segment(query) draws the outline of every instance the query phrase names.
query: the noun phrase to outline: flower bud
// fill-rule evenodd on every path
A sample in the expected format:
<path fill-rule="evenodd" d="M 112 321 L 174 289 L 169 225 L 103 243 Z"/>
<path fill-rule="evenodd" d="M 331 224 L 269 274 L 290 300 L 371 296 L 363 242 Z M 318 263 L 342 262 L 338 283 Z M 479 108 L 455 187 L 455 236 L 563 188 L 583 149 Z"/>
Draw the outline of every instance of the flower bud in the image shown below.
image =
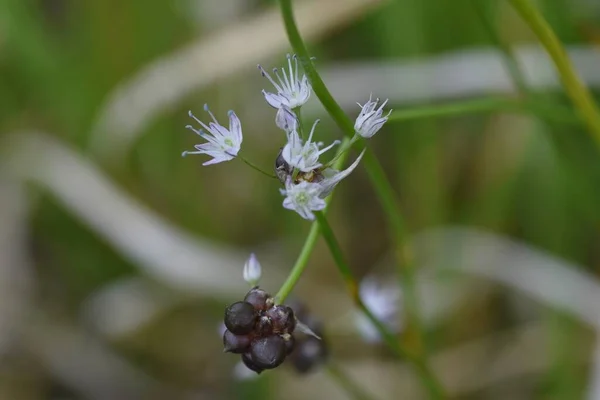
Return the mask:
<path fill-rule="evenodd" d="M 249 349 L 251 341 L 251 337 L 244 335 L 236 335 L 227 329 L 223 335 L 224 352 L 229 352 L 238 354 L 243 353 Z"/>
<path fill-rule="evenodd" d="M 228 330 L 237 335 L 242 335 L 250 333 L 254 328 L 256 320 L 256 316 L 254 308 L 250 303 L 244 302 L 235 302 L 226 309 L 225 314 L 224 323 Z"/>
<path fill-rule="evenodd" d="M 297 129 L 298 121 L 296 116 L 293 111 L 291 111 L 287 106 L 283 106 L 278 109 L 276 116 L 276 124 L 278 127 L 286 132 L 290 132 Z"/>
<path fill-rule="evenodd" d="M 263 338 L 257 340 L 252 343 L 250 353 L 252 361 L 258 368 L 267 369 L 272 369 L 277 367 L 285 360 L 286 354 L 286 345 L 284 339 L 278 335 L 274 335 Z"/>
<path fill-rule="evenodd" d="M 267 292 L 257 287 L 251 289 L 245 296 L 244 301 L 249 303 L 253 305 L 256 310 L 265 310 L 268 306 L 268 300 L 272 297 Z"/>
<path fill-rule="evenodd" d="M 262 268 L 256 257 L 254 253 L 252 253 L 249 258 L 246 262 L 243 269 L 243 274 L 244 280 L 254 286 L 256 286 L 261 277 Z"/>

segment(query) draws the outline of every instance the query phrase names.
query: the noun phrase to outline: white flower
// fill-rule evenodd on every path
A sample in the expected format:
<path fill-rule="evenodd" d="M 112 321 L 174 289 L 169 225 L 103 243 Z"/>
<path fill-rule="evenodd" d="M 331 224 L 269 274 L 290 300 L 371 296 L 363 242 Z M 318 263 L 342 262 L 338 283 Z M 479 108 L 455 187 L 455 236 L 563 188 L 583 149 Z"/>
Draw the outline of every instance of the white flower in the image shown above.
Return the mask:
<path fill-rule="evenodd" d="M 303 181 L 297 184 L 293 184 L 290 177 L 286 182 L 286 189 L 280 189 L 281 194 L 287 197 L 283 200 L 283 207 L 287 209 L 296 211 L 303 218 L 309 220 L 314 220 L 314 215 L 312 211 L 319 211 L 324 209 L 326 205 L 325 201 L 320 197 L 321 187 L 318 183 L 314 183 Z"/>
<path fill-rule="evenodd" d="M 261 277 L 261 270 L 262 272 L 261 266 L 254 253 L 252 253 L 249 258 L 246 262 L 243 269 L 243 274 L 244 280 L 253 286 L 256 286 Z"/>
<path fill-rule="evenodd" d="M 338 171 L 332 168 L 325 169 L 322 173 L 324 179 L 319 182 L 321 189 L 320 197 L 323 198 L 327 197 L 333 190 L 338 183 L 343 179 L 347 177 L 356 167 L 359 163 L 363 156 L 366 150 L 363 150 L 359 156 L 349 167 L 342 171 Z"/>
<path fill-rule="evenodd" d="M 276 125 L 281 129 L 288 133 L 296 130 L 298 126 L 298 121 L 296 116 L 293 111 L 290 110 L 287 106 L 283 105 L 282 107 L 278 109 L 276 116 Z"/>
<path fill-rule="evenodd" d="M 384 107 L 388 101 L 387 98 L 377 109 L 379 99 L 372 101 L 370 95 L 369 101 L 364 106 L 357 103 L 362 109 L 358 117 L 357 118 L 354 126 L 355 132 L 364 138 L 370 138 L 376 134 L 387 120 L 391 112 L 391 109 L 386 116 L 382 116 Z"/>
<path fill-rule="evenodd" d="M 401 323 L 399 317 L 399 312 L 401 297 L 401 292 L 396 282 L 388 282 L 384 284 L 373 278 L 364 278 L 360 285 L 360 295 L 365 305 L 373 314 L 378 319 L 393 332 L 396 333 L 401 329 Z M 357 311 L 355 318 L 355 325 L 361 336 L 368 342 L 372 343 L 382 341 L 379 332 L 369 319 L 362 313 Z"/>
<path fill-rule="evenodd" d="M 277 79 L 277 83 L 259 64 L 258 67 L 262 75 L 266 77 L 273 85 L 277 91 L 277 93 L 262 91 L 267 102 L 273 107 L 278 109 L 283 106 L 287 106 L 291 109 L 301 106 L 307 102 L 311 93 L 311 87 L 305 74 L 300 80 L 298 72 L 298 61 L 296 56 L 291 56 L 287 54 L 288 66 L 288 72 L 285 67 L 281 69 L 281 76 L 276 68 L 273 71 Z M 294 63 L 292 65 L 292 57 Z"/>
<path fill-rule="evenodd" d="M 243 138 L 240 120 L 233 111 L 229 111 L 229 129 L 226 128 L 219 124 L 207 105 L 203 107 L 209 114 L 213 121 L 207 125 L 194 116 L 190 110 L 189 115 L 207 131 L 207 133 L 201 129 L 195 129 L 190 125 L 185 127 L 191 130 L 208 141 L 206 143 L 195 145 L 196 151 L 186 151 L 182 153 L 182 157 L 188 154 L 206 154 L 214 158 L 202 164 L 209 165 L 231 160 L 236 157 L 240 149 Z"/>
<path fill-rule="evenodd" d="M 288 137 L 288 142 L 283 149 L 282 156 L 287 163 L 292 167 L 304 172 L 308 172 L 323 166 L 318 161 L 319 156 L 341 142 L 336 140 L 330 146 L 320 149 L 318 143 L 312 142 L 312 139 L 316 125 L 320 122 L 316 120 L 311 130 L 308 140 L 304 144 L 296 130 L 289 132 Z"/>

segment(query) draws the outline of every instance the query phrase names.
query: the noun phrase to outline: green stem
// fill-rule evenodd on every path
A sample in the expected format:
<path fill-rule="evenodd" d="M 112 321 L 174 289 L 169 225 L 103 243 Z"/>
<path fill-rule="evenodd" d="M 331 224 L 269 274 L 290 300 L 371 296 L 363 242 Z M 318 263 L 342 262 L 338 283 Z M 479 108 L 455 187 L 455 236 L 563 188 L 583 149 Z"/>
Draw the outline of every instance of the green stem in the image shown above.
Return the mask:
<path fill-rule="evenodd" d="M 278 304 L 283 303 L 295 286 L 300 278 L 306 267 L 310 256 L 314 248 L 319 235 L 319 227 L 317 222 L 313 222 L 311 226 L 310 231 L 307 237 L 299 255 L 294 265 L 287 278 L 282 285 L 275 297 Z M 348 156 L 348 151 L 340 154 L 338 153 L 339 157 L 336 156 L 337 160 L 333 168 L 340 169 L 345 162 Z M 333 193 L 326 198 L 327 205 L 325 211 L 327 210 L 333 197 Z M 340 147 L 341 150 L 349 141 L 349 139 L 344 139 Z"/>
<path fill-rule="evenodd" d="M 304 140 L 306 139 L 305 134 L 305 132 L 302 120 L 301 113 L 301 107 L 297 107 L 292 111 L 295 113 L 298 123 L 298 130 L 301 138 Z"/>
<path fill-rule="evenodd" d="M 322 212 L 315 212 L 316 218 L 323 237 L 328 246 L 334 260 L 343 278 L 350 296 L 355 304 L 365 315 L 377 330 L 384 341 L 397 357 L 406 359 L 411 362 L 418 372 L 423 384 L 429 391 L 431 398 L 443 398 L 444 394 L 443 389 L 435 377 L 432 370 L 424 363 L 422 359 L 405 352 L 400 345 L 396 337 L 367 307 L 360 296 L 358 283 L 354 277 L 349 266 L 345 260 L 342 251 L 332 230 L 325 216 Z"/>
<path fill-rule="evenodd" d="M 349 398 L 356 400 L 373 400 L 375 397 L 368 393 L 362 388 L 338 366 L 332 362 L 330 362 L 325 366 L 326 371 L 331 378 L 347 393 Z"/>
<path fill-rule="evenodd" d="M 371 179 L 378 197 L 391 224 L 393 238 L 395 243 L 397 260 L 396 266 L 403 289 L 404 302 L 407 313 L 407 331 L 414 332 L 417 342 L 417 357 L 411 357 L 422 378 L 436 382 L 427 364 L 426 353 L 423 348 L 424 336 L 419 316 L 418 303 L 414 286 L 414 267 L 411 258 L 402 241 L 405 235 L 405 224 L 401 215 L 393 188 L 387 179 L 379 162 L 369 150 L 364 157 L 366 170 Z M 349 139 L 355 135 L 353 123 L 345 114 L 339 105 L 333 98 L 316 70 L 296 25 L 290 0 L 280 0 L 281 10 L 285 28 L 290 42 L 300 61 L 316 95 L 332 118 Z M 442 397 L 442 391 L 430 390 L 431 394 L 436 398 Z M 389 344 L 399 349 L 399 344 L 394 336 Z M 437 383 L 428 385 L 430 389 L 440 387 Z"/>
<path fill-rule="evenodd" d="M 242 161 L 255 170 L 271 178 L 273 178 L 278 179 L 276 175 L 269 173 L 265 171 L 261 168 L 260 167 L 241 156 L 239 155 L 238 154 L 238 159 L 239 157 Z"/>
<path fill-rule="evenodd" d="M 538 115 L 542 118 L 558 123 L 573 124 L 581 124 L 580 119 L 569 109 L 558 105 L 508 98 L 501 98 L 490 97 L 486 98 L 451 102 L 428 106 L 415 107 L 401 110 L 393 111 L 389 117 L 389 121 L 395 122 L 419 119 L 449 117 L 468 114 L 504 111 L 508 112 L 525 113 L 529 112 Z"/>
<path fill-rule="evenodd" d="M 580 79 L 558 38 L 538 10 L 533 6 L 529 0 L 509 0 L 512 5 L 525 21 L 536 35 L 552 59 L 558 72 L 567 93 L 576 107 L 581 117 L 587 124 L 591 135 L 597 146 L 600 146 L 600 111 L 589 92 Z"/>

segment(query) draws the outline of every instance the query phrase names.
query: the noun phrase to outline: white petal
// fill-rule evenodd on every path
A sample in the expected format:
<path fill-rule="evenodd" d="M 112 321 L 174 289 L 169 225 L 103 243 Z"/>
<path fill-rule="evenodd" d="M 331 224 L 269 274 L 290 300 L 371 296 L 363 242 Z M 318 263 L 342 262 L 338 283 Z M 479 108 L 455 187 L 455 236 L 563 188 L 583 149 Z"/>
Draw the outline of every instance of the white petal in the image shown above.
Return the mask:
<path fill-rule="evenodd" d="M 361 153 L 357 159 L 350 166 L 344 170 L 340 172 L 338 172 L 334 175 L 330 177 L 326 177 L 323 181 L 319 183 L 322 189 L 319 197 L 324 198 L 328 196 L 339 182 L 350 174 L 356 167 L 362 158 L 366 150 L 365 148 Z"/>
<path fill-rule="evenodd" d="M 242 130 L 240 121 L 236 114 L 232 110 L 229 113 L 229 120 L 230 122 L 229 127 L 230 135 L 235 138 L 234 142 L 238 147 L 238 151 L 243 139 Z"/>
<path fill-rule="evenodd" d="M 270 105 L 274 108 L 278 109 L 282 107 L 282 105 L 289 105 L 284 97 L 277 94 L 272 93 L 264 91 L 263 90 L 263 94 L 268 104 Z"/>

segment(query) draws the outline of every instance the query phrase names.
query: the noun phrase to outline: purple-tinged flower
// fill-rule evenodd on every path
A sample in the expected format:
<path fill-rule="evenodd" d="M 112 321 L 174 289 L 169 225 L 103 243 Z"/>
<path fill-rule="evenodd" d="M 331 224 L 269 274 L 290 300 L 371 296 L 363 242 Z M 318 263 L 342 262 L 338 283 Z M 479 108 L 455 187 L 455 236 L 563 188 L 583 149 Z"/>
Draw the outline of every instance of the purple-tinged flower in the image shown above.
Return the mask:
<path fill-rule="evenodd" d="M 362 109 L 356 120 L 354 127 L 356 133 L 364 138 L 370 138 L 376 134 L 387 120 L 391 112 L 391 109 L 387 115 L 383 116 L 383 108 L 389 100 L 387 99 L 377 108 L 379 100 L 378 98 L 373 102 L 370 95 L 369 101 L 363 105 L 357 103 Z"/>
<path fill-rule="evenodd" d="M 205 154 L 214 158 L 202 164 L 205 166 L 231 160 L 236 157 L 240 149 L 243 138 L 240 120 L 233 111 L 228 111 L 229 121 L 229 129 L 226 128 L 219 124 L 215 117 L 205 104 L 204 109 L 212 117 L 212 121 L 207 125 L 194 116 L 190 110 L 189 115 L 205 129 L 194 129 L 191 125 L 185 126 L 203 138 L 207 140 L 207 143 L 199 144 L 194 146 L 197 151 L 183 151 L 182 156 L 189 154 Z"/>
<path fill-rule="evenodd" d="M 290 177 L 286 182 L 286 189 L 280 189 L 281 194 L 287 197 L 283 201 L 284 208 L 295 211 L 303 218 L 309 220 L 314 220 L 314 216 L 313 211 L 319 211 L 324 209 L 326 205 L 325 201 L 320 197 L 321 187 L 318 183 L 314 183 L 306 181 L 302 181 L 297 184 L 293 184 Z"/>
<path fill-rule="evenodd" d="M 288 133 L 288 142 L 282 150 L 282 157 L 291 167 L 296 168 L 303 172 L 309 172 L 322 166 L 323 164 L 319 163 L 319 156 L 327 151 L 341 142 L 337 140 L 330 145 L 322 149 L 319 148 L 319 144 L 311 141 L 316 126 L 320 120 L 316 120 L 312 127 L 308 140 L 304 143 L 295 130 Z"/>
<path fill-rule="evenodd" d="M 281 75 L 279 70 L 275 68 L 273 72 L 277 80 L 275 80 L 266 72 L 262 66 L 258 65 L 261 74 L 269 80 L 276 89 L 277 93 L 268 92 L 264 90 L 262 92 L 267 102 L 273 107 L 279 109 L 283 106 L 293 109 L 301 106 L 307 102 L 311 93 L 311 87 L 305 74 L 300 79 L 299 74 L 298 60 L 296 56 L 292 56 L 287 54 L 288 68 L 281 68 Z"/>

